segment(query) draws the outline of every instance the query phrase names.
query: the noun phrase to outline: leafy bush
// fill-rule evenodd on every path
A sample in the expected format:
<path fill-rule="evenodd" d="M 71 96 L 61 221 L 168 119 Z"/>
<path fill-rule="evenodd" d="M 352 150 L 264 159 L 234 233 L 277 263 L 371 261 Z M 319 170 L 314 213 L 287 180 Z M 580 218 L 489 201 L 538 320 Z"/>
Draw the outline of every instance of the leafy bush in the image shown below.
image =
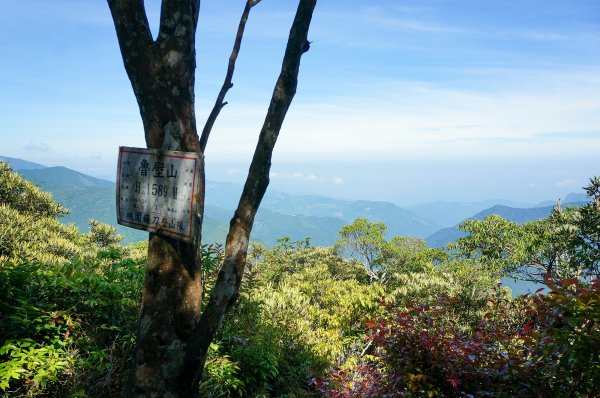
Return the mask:
<path fill-rule="evenodd" d="M 562 279 L 550 278 L 548 274 L 545 283 L 551 293 L 536 298 L 539 313 L 538 317 L 543 329 L 537 337 L 538 342 L 536 357 L 541 364 L 543 374 L 549 387 L 559 396 L 575 395 L 585 397 L 591 397 L 600 395 L 600 280 L 596 279 L 588 284 L 574 278 Z"/>
<path fill-rule="evenodd" d="M 0 391 L 7 393 L 48 394 L 52 391 L 55 397 L 79 392 L 98 393 L 103 396 L 112 396 L 111 391 L 119 391 L 128 369 L 127 364 L 131 347 L 135 341 L 134 328 L 136 322 L 143 274 L 144 263 L 126 259 L 117 258 L 107 265 L 105 257 L 86 263 L 75 261 L 61 266 L 51 267 L 40 263 L 4 264 L 0 269 L 0 289 L 6 294 L 0 302 L 0 335 L 2 343 L 0 354 L 4 364 L 0 368 Z M 101 257 L 111 253 L 101 253 Z"/>
<path fill-rule="evenodd" d="M 201 396 L 210 397 L 220 397 L 236 395 L 243 396 L 245 392 L 245 383 L 235 375 L 239 374 L 240 368 L 238 364 L 232 361 L 229 355 L 219 355 L 220 346 L 213 342 L 210 347 L 209 355 L 205 367 L 205 376 L 200 385 Z"/>
<path fill-rule="evenodd" d="M 52 396 L 83 395 L 118 396 L 127 367 L 129 352 L 134 342 L 133 327 L 136 323 L 145 260 L 143 258 L 144 245 L 121 247 L 117 245 L 120 240 L 113 227 L 91 220 L 91 235 L 81 234 L 74 226 L 61 224 L 55 217 L 68 213 L 66 209 L 55 202 L 49 194 L 45 193 L 0 162 L 0 299 L 0 393 L 4 396 Z"/>
<path fill-rule="evenodd" d="M 581 206 L 562 208 L 559 201 L 548 218 L 519 225 L 496 215 L 491 215 L 482 220 L 467 220 L 459 227 L 469 234 L 451 244 L 450 248 L 456 251 L 459 256 L 479 262 L 502 273 L 507 273 L 517 278 L 542 283 L 546 273 L 559 278 L 593 277 L 600 274 L 600 177 L 593 177 L 585 190 L 591 201 Z"/>
<path fill-rule="evenodd" d="M 310 248 L 307 242 L 293 242 L 283 239 L 272 251 L 260 248 L 260 260 L 254 263 L 243 282 L 238 303 L 226 317 L 223 327 L 219 333 L 219 353 L 225 362 L 216 363 L 222 365 L 236 364 L 240 370 L 229 374 L 230 380 L 240 379 L 243 383 L 245 396 L 312 396 L 318 392 L 308 386 L 309 379 L 324 372 L 332 364 L 344 364 L 351 367 L 356 354 L 364 349 L 365 321 L 379 306 L 379 299 L 383 293 L 383 287 L 376 284 L 369 284 L 369 278 L 362 265 L 338 257 L 331 248 Z M 212 382 L 209 371 L 205 376 L 203 384 L 208 385 Z M 230 387 L 228 394 L 239 394 L 239 389 L 234 391 Z"/>
<path fill-rule="evenodd" d="M 6 162 L 0 161 L 0 203 L 10 207 L 22 214 L 28 214 L 36 218 L 44 217 L 51 218 L 55 218 L 62 215 L 68 214 L 68 210 L 55 202 L 50 193 L 44 192 L 32 183 L 13 171 L 12 169 Z"/>
<path fill-rule="evenodd" d="M 87 235 L 80 233 L 74 225 L 65 225 L 58 221 L 57 217 L 69 213 L 67 209 L 55 202 L 50 194 L 42 191 L 36 186 L 12 170 L 6 163 L 0 162 L 0 263 L 39 262 L 51 265 L 59 265 L 75 258 L 94 261 L 98 250 L 120 250 L 117 245 L 121 241 L 122 237 L 116 234 L 115 228 L 95 220 L 90 221 L 91 233 Z"/>
<path fill-rule="evenodd" d="M 522 296 L 512 300 L 504 290 L 496 290 L 496 294 L 489 298 L 482 320 L 468 325 L 461 324 L 456 300 L 443 295 L 432 305 L 412 303 L 399 310 L 392 306 L 388 307 L 388 313 L 369 322 L 370 334 L 367 340 L 374 346 L 371 355 L 365 355 L 354 370 L 335 369 L 327 379 L 315 379 L 314 385 L 329 397 L 419 397 L 423 396 L 438 397 L 552 397 L 556 396 L 587 397 L 597 396 L 600 379 L 600 336 L 598 332 L 600 292 L 600 283 L 585 284 L 575 279 L 552 280 L 547 278 L 546 283 L 551 290 L 549 294 L 531 297 Z"/>

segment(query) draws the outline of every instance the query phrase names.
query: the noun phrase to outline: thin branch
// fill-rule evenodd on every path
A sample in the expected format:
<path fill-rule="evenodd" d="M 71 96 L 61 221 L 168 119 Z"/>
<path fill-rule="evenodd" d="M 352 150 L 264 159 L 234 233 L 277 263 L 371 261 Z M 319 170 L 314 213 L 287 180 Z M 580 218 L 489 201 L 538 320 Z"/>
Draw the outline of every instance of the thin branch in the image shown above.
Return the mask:
<path fill-rule="evenodd" d="M 269 183 L 269 175 L 273 150 L 285 117 L 296 91 L 301 56 L 308 50 L 308 44 L 307 35 L 316 0 L 300 0 L 297 12 L 291 28 L 280 74 L 274 89 L 268 111 L 264 122 L 242 194 L 236 211 L 231 223 L 226 243 L 222 273 L 235 272 L 236 278 L 236 292 L 239 285 L 243 272 L 249 236 L 251 231 L 255 215 Z M 232 297 L 233 302 L 237 297 Z M 234 265 L 235 269 L 230 267 Z"/>
<path fill-rule="evenodd" d="M 203 129 L 200 140 L 200 147 L 202 152 L 204 152 L 207 144 L 208 138 L 211 132 L 215 122 L 221 110 L 227 103 L 224 99 L 229 89 L 233 86 L 232 79 L 244 32 L 245 26 L 251 9 L 262 0 L 247 0 L 246 4 L 239 23 L 235 41 L 229 60 L 226 76 L 220 91 L 210 114 Z"/>
<path fill-rule="evenodd" d="M 308 30 L 316 0 L 300 0 L 297 13 L 291 29 L 281 71 L 273 93 L 270 105 L 262 128 L 246 182 L 236 211 L 232 219 L 226 242 L 223 267 L 220 272 L 205 312 L 202 316 L 199 329 L 211 333 L 206 328 L 217 319 L 219 323 L 225 312 L 236 299 L 243 272 L 250 233 L 257 210 L 268 185 L 272 152 L 285 116 L 290 105 L 296 90 L 301 55 L 306 51 L 306 47 Z"/>
<path fill-rule="evenodd" d="M 280 74 L 274 89 L 268 111 L 262 128 L 246 182 L 236 211 L 231 221 L 225 249 L 223 264 L 205 310 L 201 316 L 186 354 L 198 362 L 197 370 L 191 368 L 185 376 L 197 389 L 198 370 L 202 370 L 206 356 L 206 351 L 227 311 L 237 298 L 245 267 L 249 238 L 256 213 L 268 186 L 272 152 L 285 117 L 296 91 L 301 55 L 309 49 L 307 36 L 316 0 L 300 0 L 290 32 Z"/>

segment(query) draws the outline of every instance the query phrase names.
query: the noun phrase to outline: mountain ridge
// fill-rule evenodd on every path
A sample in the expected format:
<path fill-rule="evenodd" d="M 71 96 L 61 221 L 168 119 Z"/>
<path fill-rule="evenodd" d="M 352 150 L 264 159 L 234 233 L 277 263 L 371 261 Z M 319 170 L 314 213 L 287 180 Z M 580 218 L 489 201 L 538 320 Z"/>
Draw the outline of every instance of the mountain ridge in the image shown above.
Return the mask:
<path fill-rule="evenodd" d="M 455 241 L 460 238 L 466 236 L 466 233 L 457 228 L 463 221 L 474 219 L 481 220 L 490 215 L 497 215 L 519 224 L 541 219 L 549 216 L 555 206 L 553 205 L 549 206 L 526 208 L 517 208 L 501 205 L 495 205 L 472 216 L 451 227 L 444 228 L 429 236 L 425 239 L 428 246 L 433 247 L 444 247 L 449 243 Z M 587 202 L 569 202 L 568 204 L 572 206 L 579 206 Z"/>
<path fill-rule="evenodd" d="M 48 167 L 41 164 L 28 161 L 21 159 L 4 156 L 0 156 L 0 161 L 4 161 L 9 164 L 10 164 L 13 169 L 16 170 L 41 169 Z"/>
<path fill-rule="evenodd" d="M 269 245 L 273 245 L 278 237 L 287 236 L 294 240 L 302 240 L 310 236 L 314 245 L 330 245 L 334 243 L 342 226 L 351 222 L 357 217 L 365 217 L 375 222 L 384 222 L 389 228 L 390 236 L 412 234 L 423 238 L 440 227 L 414 215 L 409 211 L 389 202 L 360 200 L 356 201 L 348 201 L 313 195 L 298 196 L 270 190 L 265 197 L 257 215 L 251 239 Z M 145 232 L 121 226 L 116 224 L 115 193 L 115 182 L 95 178 L 62 166 L 37 168 L 14 169 L 44 189 L 52 193 L 56 200 L 71 210 L 70 214 L 63 217 L 62 221 L 75 224 L 82 232 L 87 232 L 89 219 L 94 218 L 117 227 L 118 232 L 126 236 L 125 243 L 146 239 Z M 242 187 L 232 183 L 224 183 L 209 181 L 207 185 L 203 234 L 203 241 L 224 242 L 233 210 L 237 205 Z M 13 162 L 27 166 L 27 163 L 18 163 L 20 159 L 10 158 Z"/>
<path fill-rule="evenodd" d="M 427 203 L 413 205 L 407 208 L 422 217 L 435 220 L 441 227 L 448 227 L 453 226 L 465 219 L 479 212 L 496 205 L 503 205 L 513 207 L 534 207 L 529 203 L 519 202 L 501 199 L 487 199 L 485 200 L 470 202 L 448 201 L 435 201 Z"/>
<path fill-rule="evenodd" d="M 362 200 L 345 200 L 315 195 L 296 195 L 274 190 L 268 190 L 258 211 L 251 239 L 269 245 L 273 245 L 278 237 L 287 236 L 294 240 L 303 240 L 309 235 L 315 245 L 332 245 L 337 238 L 339 229 L 360 216 L 375 222 L 384 222 L 389 228 L 388 237 L 399 235 L 409 235 L 424 238 L 430 247 L 440 247 L 464 235 L 456 228 L 462 221 L 473 218 L 482 219 L 489 214 L 496 214 L 519 223 L 547 217 L 554 205 L 520 208 L 498 204 L 464 215 L 470 209 L 479 207 L 494 201 L 490 200 L 475 202 L 449 202 L 439 201 L 403 208 L 390 202 Z M 15 170 L 53 194 L 57 201 L 71 210 L 71 214 L 64 216 L 63 221 L 75 224 L 83 232 L 87 232 L 89 219 L 94 218 L 117 227 L 118 232 L 126 236 L 125 243 L 147 239 L 147 232 L 116 225 L 115 192 L 115 183 L 87 175 L 62 166 L 48 167 L 21 159 L 0 156 L 1 160 L 7 160 Z M 237 205 L 242 188 L 240 184 L 225 182 L 207 181 L 206 188 L 205 214 L 203 228 L 203 241 L 224 243 L 233 210 Z M 565 205 L 572 199 L 579 199 L 584 194 L 572 193 L 566 196 Z M 441 228 L 447 221 L 461 216 L 452 227 Z M 439 214 L 447 211 L 455 209 L 451 217 L 440 219 Z M 503 203 L 519 203 L 509 201 Z"/>
<path fill-rule="evenodd" d="M 30 169 L 18 170 L 19 173 L 28 179 L 36 183 L 41 182 L 55 186 L 79 186 L 100 187 L 107 188 L 114 187 L 116 183 L 87 175 L 68 168 L 63 166 L 55 166 L 38 169 Z"/>

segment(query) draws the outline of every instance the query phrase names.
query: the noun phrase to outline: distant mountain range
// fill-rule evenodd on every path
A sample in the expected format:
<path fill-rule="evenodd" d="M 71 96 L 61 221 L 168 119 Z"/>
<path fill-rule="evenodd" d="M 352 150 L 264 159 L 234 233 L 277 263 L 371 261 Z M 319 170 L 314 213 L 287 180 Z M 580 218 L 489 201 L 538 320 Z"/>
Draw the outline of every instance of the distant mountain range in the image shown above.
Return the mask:
<path fill-rule="evenodd" d="M 316 196 L 295 196 L 271 190 L 265 197 L 257 215 L 253 229 L 251 239 L 269 245 L 274 244 L 278 238 L 286 236 L 294 240 L 302 240 L 309 236 L 315 245 L 330 245 L 334 243 L 342 226 L 351 222 L 357 217 L 366 217 L 373 221 L 384 222 L 389 228 L 389 235 L 411 235 L 424 237 L 439 229 L 439 226 L 391 203 L 368 201 L 348 201 Z M 71 210 L 70 214 L 62 218 L 62 222 L 73 223 L 83 232 L 88 232 L 88 219 L 93 218 L 117 226 L 118 232 L 125 236 L 125 242 L 133 242 L 146 239 L 146 232 L 116 225 L 115 193 L 115 183 L 86 175 L 65 167 L 48 167 L 19 159 L 0 156 L 0 160 L 5 160 L 18 172 L 52 194 L 57 201 Z M 204 242 L 224 242 L 233 210 L 237 205 L 242 187 L 236 184 L 207 181 L 203 238 Z"/>
<path fill-rule="evenodd" d="M 518 224 L 522 224 L 527 222 L 544 218 L 549 216 L 555 204 L 549 206 L 526 208 L 517 208 L 500 205 L 496 205 L 490 208 L 484 210 L 467 219 L 473 219 L 482 220 L 486 217 L 492 215 L 497 215 Z M 431 247 L 444 247 L 448 244 L 466 235 L 466 233 L 458 228 L 459 222 L 455 226 L 442 229 L 426 238 L 427 245 Z M 586 201 L 565 202 L 562 204 L 573 206 L 578 206 L 583 205 Z M 573 195 L 571 199 L 579 199 L 579 196 Z"/>
<path fill-rule="evenodd" d="M 41 169 L 46 168 L 46 166 L 36 163 L 16 158 L 8 157 L 4 156 L 0 156 L 0 160 L 4 161 L 7 163 L 9 163 L 14 170 L 22 170 Z"/>
<path fill-rule="evenodd" d="M 569 193 L 565 198 L 560 201 L 564 204 L 582 202 L 587 202 L 588 198 L 586 194 L 584 193 Z M 545 201 L 536 205 L 536 207 L 554 206 L 556 203 L 556 201 Z"/>
<path fill-rule="evenodd" d="M 48 167 L 40 169 L 29 169 L 21 170 L 17 169 L 21 175 L 32 181 L 42 183 L 45 185 L 54 186 L 68 186 L 87 187 L 110 188 L 114 188 L 116 183 L 89 176 L 61 166 L 57 166 L 55 167 Z"/>
<path fill-rule="evenodd" d="M 388 202 L 360 200 L 352 201 L 312 195 L 293 195 L 278 191 L 268 190 L 258 212 L 250 239 L 272 246 L 278 238 L 286 236 L 294 240 L 302 240 L 309 236 L 315 245 L 332 245 L 338 237 L 338 232 L 343 225 L 350 223 L 357 217 L 364 217 L 375 222 L 384 222 L 389 228 L 389 237 L 397 235 L 408 235 L 425 238 L 430 247 L 442 247 L 464 235 L 456 226 L 468 218 L 482 219 L 491 214 L 496 214 L 515 222 L 521 223 L 546 217 L 552 209 L 554 202 L 544 202 L 536 206 L 507 201 L 485 201 L 468 203 L 452 202 L 435 202 L 412 206 L 409 210 Z M 0 160 L 7 161 L 18 172 L 52 194 L 57 201 L 71 210 L 70 214 L 62 218 L 62 222 L 73 223 L 83 232 L 88 232 L 88 220 L 92 218 L 117 226 L 118 232 L 125 236 L 125 242 L 134 242 L 147 239 L 147 232 L 116 225 L 115 183 L 89 176 L 65 167 L 49 167 L 19 159 L 0 156 Z M 203 242 L 224 242 L 233 210 L 237 205 L 242 188 L 239 184 L 207 181 L 203 235 Z M 582 203 L 585 198 L 585 194 L 569 194 L 562 203 Z"/>
<path fill-rule="evenodd" d="M 531 204 L 498 199 L 492 199 L 476 202 L 458 202 L 438 201 L 416 205 L 409 207 L 412 212 L 423 218 L 433 220 L 442 227 L 448 227 L 453 226 L 481 211 L 497 205 L 503 205 L 513 207 L 519 207 L 523 208 L 532 206 Z"/>

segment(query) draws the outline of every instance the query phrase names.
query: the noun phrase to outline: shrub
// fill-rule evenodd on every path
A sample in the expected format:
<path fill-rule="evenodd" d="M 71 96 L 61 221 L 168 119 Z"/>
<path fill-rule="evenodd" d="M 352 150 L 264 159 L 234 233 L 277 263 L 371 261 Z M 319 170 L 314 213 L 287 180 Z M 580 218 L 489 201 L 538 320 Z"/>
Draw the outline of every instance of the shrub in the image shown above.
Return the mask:
<path fill-rule="evenodd" d="M 430 305 L 411 303 L 399 310 L 393 306 L 388 307 L 389 312 L 367 323 L 371 333 L 367 340 L 374 346 L 371 355 L 365 355 L 358 366 L 353 370 L 335 369 L 326 380 L 315 380 L 314 384 L 329 397 L 422 397 L 487 397 L 588 397 L 597 396 L 600 379 L 600 337 L 598 326 L 600 319 L 600 284 L 596 281 L 588 284 L 576 279 L 547 279 L 546 284 L 550 290 L 549 294 L 530 297 L 524 296 L 513 299 L 503 290 L 495 290 L 496 294 L 488 298 L 482 320 L 469 324 L 461 324 L 456 299 L 443 296 Z"/>
<path fill-rule="evenodd" d="M 84 394 L 110 397 L 118 395 L 127 373 L 130 351 L 135 341 L 134 329 L 136 322 L 145 262 L 139 262 L 121 258 L 118 252 L 112 252 L 113 259 L 109 261 L 110 253 L 100 252 L 100 258 L 86 263 L 75 260 L 60 266 L 51 266 L 37 262 L 28 262 L 17 264 L 3 264 L 0 268 L 0 291 L 4 292 L 0 304 L 0 360 L 0 391 L 5 395 L 22 394 L 52 396 L 65 396 L 75 394 Z"/>
<path fill-rule="evenodd" d="M 262 261 L 254 263 L 243 281 L 238 302 L 226 316 L 223 326 L 218 335 L 221 359 L 216 359 L 211 365 L 235 364 L 239 369 L 228 374 L 229 382 L 238 379 L 242 381 L 245 396 L 312 396 L 319 393 L 308 386 L 308 381 L 316 375 L 321 374 L 332 364 L 345 364 L 353 359 L 364 347 L 364 338 L 366 331 L 364 320 L 380 307 L 379 299 L 383 293 L 383 288 L 376 284 L 369 284 L 369 278 L 361 264 L 340 258 L 329 248 L 309 248 L 305 241 L 297 244 L 283 239 L 274 250 L 261 250 Z M 210 372 L 204 376 L 204 385 L 210 385 L 211 381 Z M 240 393 L 229 388 L 229 395 Z M 228 383 L 224 381 L 220 385 L 224 388 Z"/>

